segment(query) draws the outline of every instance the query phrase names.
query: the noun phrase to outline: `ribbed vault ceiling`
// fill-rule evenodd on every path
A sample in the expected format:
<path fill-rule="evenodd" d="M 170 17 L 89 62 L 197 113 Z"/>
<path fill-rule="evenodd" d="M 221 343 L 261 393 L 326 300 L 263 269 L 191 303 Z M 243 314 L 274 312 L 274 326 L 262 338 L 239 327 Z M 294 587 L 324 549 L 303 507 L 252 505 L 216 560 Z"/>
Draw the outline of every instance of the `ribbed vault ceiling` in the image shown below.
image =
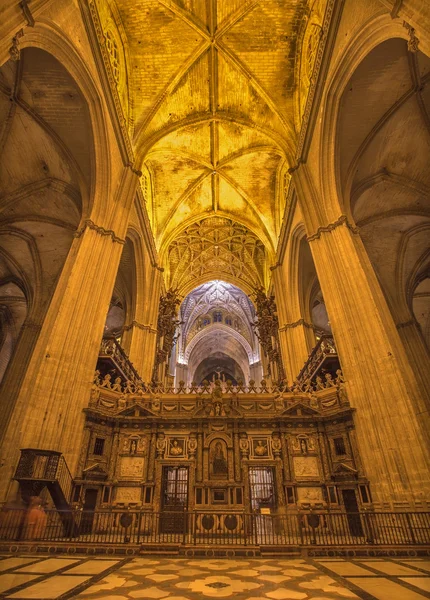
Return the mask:
<path fill-rule="evenodd" d="M 273 253 L 277 242 L 284 207 L 279 175 L 294 153 L 297 133 L 294 121 L 294 93 L 297 88 L 297 65 L 300 48 L 298 43 L 312 9 L 323 13 L 324 0 L 183 0 L 116 0 L 116 6 L 127 41 L 128 48 L 134 146 L 149 180 L 148 209 L 156 242 L 164 261 L 169 245 L 179 232 L 199 218 L 217 216 L 230 219 L 246 227 L 260 238 L 269 252 Z"/>

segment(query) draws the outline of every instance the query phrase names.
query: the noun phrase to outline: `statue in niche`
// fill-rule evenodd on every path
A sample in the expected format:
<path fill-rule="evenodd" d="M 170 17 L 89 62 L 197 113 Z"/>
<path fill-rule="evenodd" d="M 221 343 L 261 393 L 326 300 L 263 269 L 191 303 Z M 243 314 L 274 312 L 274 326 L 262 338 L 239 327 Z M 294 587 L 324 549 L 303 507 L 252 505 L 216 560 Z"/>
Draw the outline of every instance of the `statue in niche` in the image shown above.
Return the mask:
<path fill-rule="evenodd" d="M 308 453 L 308 449 L 307 440 L 303 438 L 301 439 L 300 440 L 300 450 L 302 454 L 306 454 Z"/>
<path fill-rule="evenodd" d="M 218 440 L 213 444 L 213 448 L 211 453 L 211 457 L 212 473 L 215 478 L 227 478 L 228 471 L 228 467 L 225 453 L 225 449 L 223 443 Z"/>
<path fill-rule="evenodd" d="M 170 451 L 170 455 L 173 456 L 179 456 L 183 454 L 183 450 L 179 443 L 176 439 L 171 442 Z"/>
<path fill-rule="evenodd" d="M 254 454 L 257 456 L 263 456 L 267 455 L 267 443 L 262 441 L 263 440 L 258 440 L 255 445 L 254 448 Z"/>
<path fill-rule="evenodd" d="M 137 445 L 138 447 L 137 439 L 131 439 L 130 442 L 130 448 L 129 450 L 130 454 L 136 454 L 137 452 Z"/>

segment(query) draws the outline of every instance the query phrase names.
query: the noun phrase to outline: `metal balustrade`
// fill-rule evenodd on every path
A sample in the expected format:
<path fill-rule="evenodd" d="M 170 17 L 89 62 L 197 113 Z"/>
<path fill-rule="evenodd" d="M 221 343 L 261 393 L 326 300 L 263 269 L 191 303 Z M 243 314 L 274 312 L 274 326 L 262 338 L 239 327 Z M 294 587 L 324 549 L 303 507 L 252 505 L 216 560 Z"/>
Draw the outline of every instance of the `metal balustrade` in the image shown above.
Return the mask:
<path fill-rule="evenodd" d="M 73 544 L 124 544 L 156 546 L 173 544 L 187 546 L 219 545 L 226 546 L 340 547 L 347 546 L 421 546 L 430 544 L 430 512 L 383 512 L 331 513 L 327 511 L 303 512 L 284 515 L 253 514 L 233 512 L 217 513 L 201 511 L 170 513 L 154 513 L 132 510 L 105 510 L 87 511 L 78 509 L 73 512 L 73 531 L 67 526 L 70 521 L 70 512 L 63 514 L 56 510 L 41 510 L 43 525 L 32 529 L 26 525 L 26 509 L 3 508 L 0 514 L 0 540 L 19 541 L 36 540 L 40 542 L 66 542 L 73 538 Z M 172 525 L 170 533 L 163 524 L 167 519 Z"/>

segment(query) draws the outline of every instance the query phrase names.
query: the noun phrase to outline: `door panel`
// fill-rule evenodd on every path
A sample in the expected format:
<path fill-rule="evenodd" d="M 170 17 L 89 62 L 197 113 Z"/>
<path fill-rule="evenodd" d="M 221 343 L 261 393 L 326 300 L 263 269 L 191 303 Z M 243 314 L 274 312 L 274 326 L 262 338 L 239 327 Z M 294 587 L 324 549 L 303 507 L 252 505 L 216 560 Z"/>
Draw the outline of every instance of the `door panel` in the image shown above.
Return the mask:
<path fill-rule="evenodd" d="M 361 521 L 359 513 L 359 509 L 356 496 L 354 489 L 347 489 L 342 491 L 342 495 L 345 508 L 347 515 L 348 526 L 350 531 L 351 535 L 356 536 L 363 536 L 363 531 Z"/>
<path fill-rule="evenodd" d="M 167 466 L 163 467 L 162 482 L 162 514 L 160 520 L 160 531 L 164 533 L 179 533 L 184 532 L 186 515 L 185 515 L 188 505 L 188 467 L 171 467 Z"/>

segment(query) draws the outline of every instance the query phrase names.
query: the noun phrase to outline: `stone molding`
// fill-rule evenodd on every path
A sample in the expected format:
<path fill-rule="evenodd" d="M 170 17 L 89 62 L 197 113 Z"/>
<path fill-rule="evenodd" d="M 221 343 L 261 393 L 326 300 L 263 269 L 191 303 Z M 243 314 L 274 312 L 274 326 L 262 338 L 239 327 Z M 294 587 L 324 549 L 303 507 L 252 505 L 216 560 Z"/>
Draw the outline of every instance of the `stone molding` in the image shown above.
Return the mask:
<path fill-rule="evenodd" d="M 296 152 L 297 165 L 293 169 L 297 168 L 301 162 L 306 162 L 309 141 L 312 136 L 313 128 L 315 122 L 320 99 L 322 87 L 320 81 L 326 74 L 327 69 L 335 39 L 343 8 L 344 0 L 336 2 L 333 0 L 328 0 L 325 11 L 321 28 L 320 39 L 316 51 L 310 84 L 302 120 Z"/>
<path fill-rule="evenodd" d="M 397 331 L 398 330 L 412 326 L 419 326 L 419 325 L 416 320 L 417 319 L 411 318 L 410 320 L 396 324 Z"/>
<path fill-rule="evenodd" d="M 99 234 L 103 236 L 110 236 L 113 242 L 116 242 L 122 245 L 125 245 L 126 241 L 123 239 L 117 236 L 113 230 L 109 230 L 95 224 L 91 219 L 84 220 L 84 225 L 74 233 L 74 237 L 78 238 L 81 237 L 87 228 L 95 231 Z"/>
<path fill-rule="evenodd" d="M 150 325 L 144 324 L 139 322 L 135 320 L 134 320 L 128 325 L 124 325 L 123 329 L 124 331 L 128 331 L 135 327 L 142 330 L 151 332 L 152 333 L 157 334 L 157 329 L 154 328 Z"/>
<path fill-rule="evenodd" d="M 83 5 L 81 5 L 81 11 L 91 43 L 94 49 L 96 65 L 107 93 L 108 108 L 111 115 L 115 133 L 119 142 L 119 146 L 123 159 L 125 165 L 134 163 L 134 153 L 130 138 L 127 129 L 127 124 L 114 76 L 106 44 L 106 39 L 98 12 L 96 4 L 94 0 L 90 0 L 87 4 L 87 10 L 83 10 Z"/>
<path fill-rule="evenodd" d="M 341 215 L 337 220 L 332 223 L 328 224 L 327 226 L 323 226 L 319 227 L 315 233 L 311 235 L 306 238 L 308 242 L 310 242 L 320 238 L 322 233 L 332 232 L 334 230 L 338 227 L 345 224 L 352 233 L 357 234 L 359 233 L 359 228 L 350 224 L 346 215 Z"/>
<path fill-rule="evenodd" d="M 307 328 L 314 330 L 315 330 L 315 326 L 312 324 L 307 322 L 302 318 L 292 323 L 285 324 L 280 328 L 279 329 L 280 332 L 283 332 L 289 329 L 292 329 L 302 325 Z"/>

